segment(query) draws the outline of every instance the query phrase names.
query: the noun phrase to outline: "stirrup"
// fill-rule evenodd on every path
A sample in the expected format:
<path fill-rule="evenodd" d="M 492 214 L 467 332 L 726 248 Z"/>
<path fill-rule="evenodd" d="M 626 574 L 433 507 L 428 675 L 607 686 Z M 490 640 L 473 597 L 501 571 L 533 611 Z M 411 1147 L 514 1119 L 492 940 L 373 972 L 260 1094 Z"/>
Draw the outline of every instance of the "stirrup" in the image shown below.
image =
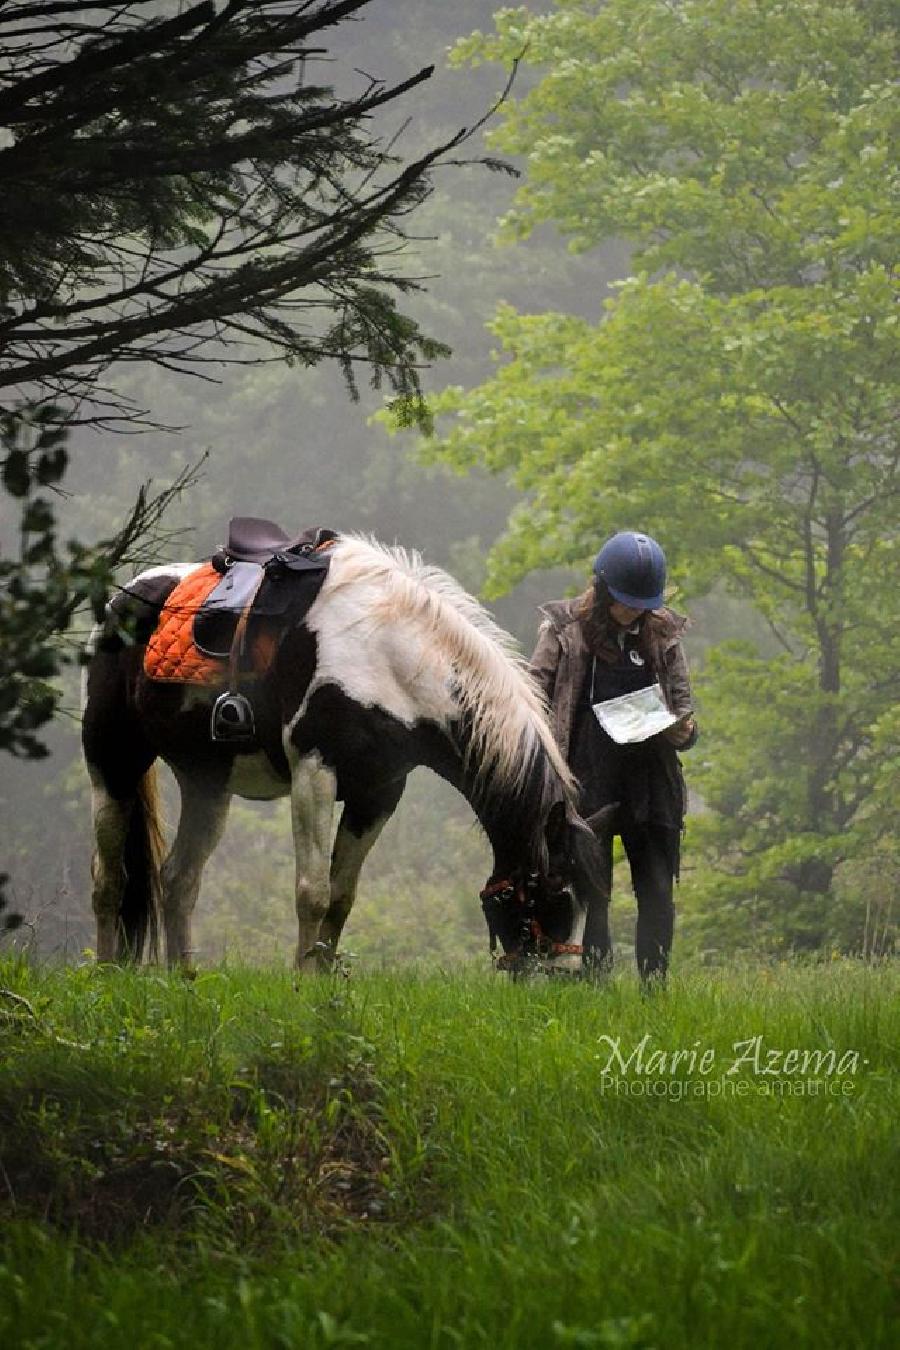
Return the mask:
<path fill-rule="evenodd" d="M 227 691 L 217 698 L 212 708 L 210 730 L 212 740 L 217 742 L 240 743 L 247 743 L 255 741 L 255 724 L 252 708 L 248 700 L 242 693 Z"/>

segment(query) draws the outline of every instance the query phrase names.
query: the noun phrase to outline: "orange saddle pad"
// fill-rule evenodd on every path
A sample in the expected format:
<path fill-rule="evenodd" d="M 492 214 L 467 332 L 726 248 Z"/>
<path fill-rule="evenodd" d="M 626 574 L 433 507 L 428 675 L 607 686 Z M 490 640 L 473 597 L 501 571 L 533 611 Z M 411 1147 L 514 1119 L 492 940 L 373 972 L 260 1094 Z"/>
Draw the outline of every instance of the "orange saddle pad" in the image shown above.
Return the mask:
<path fill-rule="evenodd" d="M 226 673 L 226 662 L 201 653 L 193 641 L 193 622 L 200 605 L 221 580 L 221 574 L 210 564 L 205 564 L 177 583 L 163 607 L 158 624 L 147 645 L 144 660 L 144 671 L 152 679 L 204 685 L 223 683 Z"/>
<path fill-rule="evenodd" d="M 228 683 L 229 663 L 226 659 L 208 656 L 195 645 L 193 634 L 194 619 L 201 604 L 223 578 L 212 564 L 204 564 L 177 584 L 162 608 L 158 624 L 147 645 L 144 658 L 144 671 L 151 679 L 191 684 L 224 686 Z M 252 645 L 252 666 L 258 675 L 270 665 L 275 645 L 271 635 L 264 631 L 257 634 Z"/>

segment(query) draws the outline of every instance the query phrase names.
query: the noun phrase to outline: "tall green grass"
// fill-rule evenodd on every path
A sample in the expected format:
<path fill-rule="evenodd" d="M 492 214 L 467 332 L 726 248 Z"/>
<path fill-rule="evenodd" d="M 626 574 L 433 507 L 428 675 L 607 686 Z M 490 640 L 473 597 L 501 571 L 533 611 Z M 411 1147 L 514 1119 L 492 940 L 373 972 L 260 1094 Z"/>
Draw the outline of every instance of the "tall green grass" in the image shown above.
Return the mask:
<path fill-rule="evenodd" d="M 897 1157 L 895 1069 L 900 1019 L 897 969 L 837 961 L 688 971 L 648 998 L 625 972 L 603 987 L 539 981 L 515 984 L 471 970 L 294 981 L 288 973 L 217 969 L 189 982 L 152 971 L 0 969 L 0 986 L 29 1000 L 28 1006 L 0 995 L 0 1221 L 0 1345 L 28 1347 L 302 1346 L 479 1347 L 874 1347 L 894 1343 Z M 760 1035 L 768 1050 L 859 1052 L 858 1070 L 829 1079 L 840 1091 L 787 1093 L 803 1076 L 756 1074 L 751 1064 L 728 1076 L 736 1044 Z M 603 1075 L 613 1036 L 626 1056 L 647 1035 L 647 1049 L 711 1049 L 717 1061 L 707 1076 L 683 1066 L 660 1077 L 666 1095 L 655 1095 L 632 1066 L 613 1086 Z M 690 1095 L 690 1085 L 723 1079 L 745 1083 L 745 1094 Z"/>

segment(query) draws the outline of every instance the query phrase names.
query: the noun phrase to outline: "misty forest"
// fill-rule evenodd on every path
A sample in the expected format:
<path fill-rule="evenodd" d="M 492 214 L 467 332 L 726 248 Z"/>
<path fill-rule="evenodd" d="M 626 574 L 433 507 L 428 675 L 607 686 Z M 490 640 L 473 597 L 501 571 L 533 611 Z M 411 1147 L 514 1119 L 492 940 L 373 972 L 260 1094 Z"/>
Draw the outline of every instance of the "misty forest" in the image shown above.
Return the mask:
<path fill-rule="evenodd" d="M 897 10 L 891 0 L 421 0 L 125 0 L 113 5 L 15 0 L 0 6 L 0 1025 L 10 1056 L 0 1076 L 0 1217 L 18 1221 L 0 1263 L 0 1339 L 11 1345 L 405 1345 L 612 1346 L 889 1343 L 890 1053 L 900 882 L 900 531 Z M 80 748 L 85 645 L 109 602 L 142 569 L 215 555 L 235 515 L 399 543 L 450 573 L 531 655 L 544 603 L 582 593 L 601 544 L 619 531 L 644 531 L 666 549 L 666 603 L 684 616 L 698 739 L 682 756 L 687 792 L 670 985 L 647 1004 L 634 976 L 635 900 L 621 840 L 614 840 L 611 981 L 509 981 L 493 970 L 480 894 L 492 869 L 491 847 L 467 801 L 429 768 L 419 768 L 366 862 L 334 975 L 297 982 L 291 802 L 234 799 L 195 905 L 189 977 L 99 966 L 92 900 L 91 791 Z M 650 1034 L 658 1046 L 741 1043 L 759 1031 L 774 1045 L 864 1054 L 869 1078 L 818 1101 L 685 1103 L 597 1099 L 597 1038 Z M 205 1297 L 184 1302 L 174 1253 L 190 1250 Z M 166 832 L 178 818 L 178 787 L 167 769 L 160 779 Z M 165 1232 L 166 1257 L 134 1253 L 148 1233 Z M 69 1256 L 83 1242 L 88 1313 Z"/>

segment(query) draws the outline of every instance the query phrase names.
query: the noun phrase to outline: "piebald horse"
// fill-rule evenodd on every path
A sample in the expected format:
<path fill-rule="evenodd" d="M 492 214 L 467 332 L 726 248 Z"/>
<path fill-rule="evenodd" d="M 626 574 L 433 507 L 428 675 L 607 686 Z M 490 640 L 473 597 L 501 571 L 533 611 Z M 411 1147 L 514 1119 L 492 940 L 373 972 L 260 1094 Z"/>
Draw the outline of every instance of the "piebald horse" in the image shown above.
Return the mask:
<path fill-rule="evenodd" d="M 205 864 L 221 836 L 232 795 L 266 800 L 290 795 L 296 868 L 297 964 L 302 971 L 320 969 L 332 959 L 353 903 L 362 864 L 400 800 L 410 769 L 424 764 L 453 784 L 473 806 L 493 849 L 493 873 L 483 894 L 532 899 L 531 910 L 546 902 L 555 916 L 554 941 L 543 948 L 551 968 L 578 970 L 587 908 L 606 901 L 603 852 L 574 807 L 574 783 L 550 731 L 544 705 L 513 640 L 449 574 L 407 551 L 347 534 L 335 540 L 325 581 L 302 620 L 285 626 L 269 668 L 248 686 L 257 735 L 250 746 L 223 745 L 210 737 L 210 711 L 218 690 L 150 679 L 143 669 L 144 648 L 166 595 L 200 564 L 177 564 L 144 572 L 109 604 L 106 620 L 92 635 L 85 677 L 83 745 L 91 783 L 95 848 L 92 895 L 99 962 L 141 958 L 148 936 L 155 937 L 158 900 L 170 966 L 191 959 L 191 918 Z M 153 773 L 157 758 L 170 765 L 180 789 L 181 811 L 173 846 L 163 862 Z M 515 956 L 517 937 L 498 929 L 504 947 Z M 332 822 L 337 801 L 344 803 L 336 833 Z"/>

